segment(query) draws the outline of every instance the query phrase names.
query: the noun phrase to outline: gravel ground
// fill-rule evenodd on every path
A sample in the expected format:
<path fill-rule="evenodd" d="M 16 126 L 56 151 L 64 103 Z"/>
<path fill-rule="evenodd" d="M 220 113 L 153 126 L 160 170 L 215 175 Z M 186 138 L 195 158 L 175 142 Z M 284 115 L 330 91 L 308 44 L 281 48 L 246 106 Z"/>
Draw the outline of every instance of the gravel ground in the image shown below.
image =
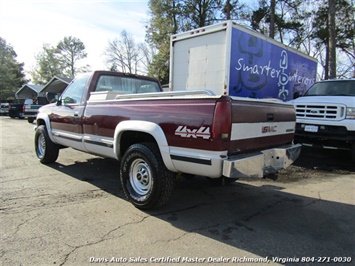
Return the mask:
<path fill-rule="evenodd" d="M 351 159 L 350 151 L 342 150 L 318 149 L 319 148 L 302 147 L 302 151 L 300 156 L 295 163 L 288 168 L 279 172 L 277 182 L 296 182 L 300 180 L 309 179 L 321 179 L 333 177 L 335 175 L 347 175 L 355 173 L 355 163 Z"/>

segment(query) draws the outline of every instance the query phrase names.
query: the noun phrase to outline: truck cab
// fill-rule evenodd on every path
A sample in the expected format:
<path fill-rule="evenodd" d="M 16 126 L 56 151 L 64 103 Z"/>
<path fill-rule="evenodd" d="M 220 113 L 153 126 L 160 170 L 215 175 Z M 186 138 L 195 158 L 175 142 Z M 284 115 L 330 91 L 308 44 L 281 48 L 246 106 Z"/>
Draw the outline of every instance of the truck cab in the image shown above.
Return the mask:
<path fill-rule="evenodd" d="M 351 150 L 352 158 L 355 161 L 355 79 L 341 79 L 337 80 L 328 80 L 317 82 L 309 88 L 305 94 L 293 101 L 296 112 L 296 119 L 297 117 L 296 127 L 295 140 L 305 145 L 327 148 L 346 149 Z"/>

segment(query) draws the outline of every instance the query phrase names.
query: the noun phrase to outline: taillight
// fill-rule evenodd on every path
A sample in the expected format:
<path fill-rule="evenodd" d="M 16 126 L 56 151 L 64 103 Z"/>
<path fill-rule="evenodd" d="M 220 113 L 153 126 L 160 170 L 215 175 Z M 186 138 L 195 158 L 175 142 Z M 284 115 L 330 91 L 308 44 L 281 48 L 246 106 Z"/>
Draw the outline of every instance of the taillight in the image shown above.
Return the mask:
<path fill-rule="evenodd" d="M 22 106 L 22 111 L 25 112 L 25 105 Z"/>
<path fill-rule="evenodd" d="M 213 138 L 217 138 L 228 139 L 230 138 L 231 126 L 232 125 L 231 118 L 231 103 L 228 101 L 221 101 L 216 103 L 216 105 L 214 113 L 212 129 L 212 134 Z"/>

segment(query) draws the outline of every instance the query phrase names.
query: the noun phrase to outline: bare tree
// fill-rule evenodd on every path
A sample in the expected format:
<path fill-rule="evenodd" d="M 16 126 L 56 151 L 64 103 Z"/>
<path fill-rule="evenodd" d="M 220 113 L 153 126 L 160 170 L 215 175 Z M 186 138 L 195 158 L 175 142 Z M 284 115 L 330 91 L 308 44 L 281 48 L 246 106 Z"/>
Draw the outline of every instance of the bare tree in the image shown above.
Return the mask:
<path fill-rule="evenodd" d="M 149 68 L 153 61 L 153 58 L 157 53 L 156 49 L 146 43 L 139 43 L 138 46 L 140 57 L 140 70 L 145 74 L 147 74 L 149 72 Z"/>
<path fill-rule="evenodd" d="M 132 35 L 128 34 L 124 29 L 121 33 L 119 40 L 118 38 L 108 42 L 108 46 L 105 51 L 106 63 L 110 65 L 112 70 L 112 68 L 125 73 L 138 74 L 138 67 L 140 58 L 139 57 L 139 50 Z"/>
<path fill-rule="evenodd" d="M 108 64 L 111 71 L 118 71 L 126 73 L 137 74 L 141 74 L 145 75 L 148 73 L 149 67 L 153 60 L 153 56 L 157 53 L 155 49 L 151 46 L 146 43 L 136 43 L 133 36 L 124 29 L 121 33 L 120 37 L 108 42 L 108 45 L 105 50 L 106 64 Z"/>

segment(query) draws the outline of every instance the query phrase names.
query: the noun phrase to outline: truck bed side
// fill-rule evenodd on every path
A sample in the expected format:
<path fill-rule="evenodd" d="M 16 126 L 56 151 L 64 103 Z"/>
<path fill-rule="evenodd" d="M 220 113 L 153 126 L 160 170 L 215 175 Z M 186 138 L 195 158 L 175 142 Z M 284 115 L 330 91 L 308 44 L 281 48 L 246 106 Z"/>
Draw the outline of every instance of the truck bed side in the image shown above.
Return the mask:
<path fill-rule="evenodd" d="M 172 99 L 168 97 L 157 99 L 145 98 L 133 100 L 89 101 L 86 107 L 83 120 L 83 128 L 85 147 L 90 152 L 116 158 L 121 156 L 130 145 L 139 138 L 148 138 L 147 141 L 154 140 L 154 136 L 150 136 L 150 129 L 145 129 L 144 123 L 149 127 L 153 124 L 161 129 L 166 139 L 166 154 L 161 147 L 162 156 L 173 165 L 171 170 L 185 172 L 191 172 L 196 174 L 207 173 L 211 176 L 220 176 L 221 159 L 241 154 L 249 153 L 292 143 L 295 124 L 295 113 L 292 105 L 283 103 L 276 103 L 272 101 L 260 101 L 241 98 L 233 98 L 226 96 L 213 96 L 196 99 L 180 98 Z M 117 127 L 130 123 L 123 134 L 117 135 Z M 221 105 L 227 107 L 218 114 Z M 164 146 L 161 142 L 158 147 Z"/>

